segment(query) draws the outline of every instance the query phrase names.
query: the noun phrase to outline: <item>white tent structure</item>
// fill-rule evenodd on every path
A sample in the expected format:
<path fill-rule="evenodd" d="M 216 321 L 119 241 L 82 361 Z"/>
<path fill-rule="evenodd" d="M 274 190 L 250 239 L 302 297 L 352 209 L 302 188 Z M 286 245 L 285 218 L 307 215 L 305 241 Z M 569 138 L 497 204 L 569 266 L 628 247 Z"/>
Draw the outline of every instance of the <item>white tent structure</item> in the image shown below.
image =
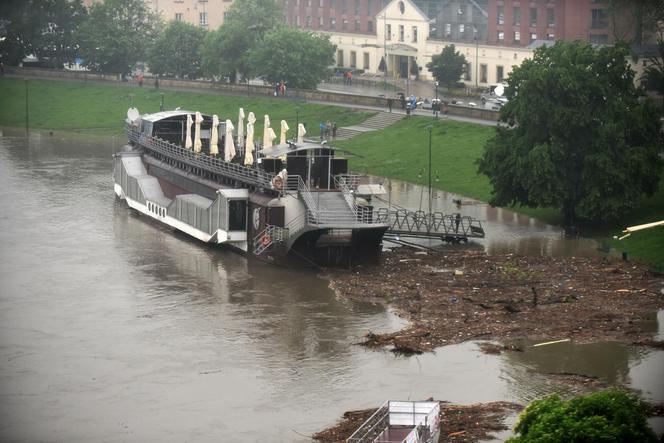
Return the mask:
<path fill-rule="evenodd" d="M 191 127 L 193 123 L 193 121 L 191 117 L 191 115 L 187 115 L 186 137 L 185 140 L 185 149 L 189 149 L 188 150 L 192 149 L 193 143 L 192 145 L 191 131 Z"/>
<path fill-rule="evenodd" d="M 201 135 L 201 124 L 203 120 L 201 113 L 197 111 L 195 115 L 195 123 L 194 146 L 194 153 L 200 153 L 202 148 Z"/>
<path fill-rule="evenodd" d="M 217 155 L 219 151 L 218 150 L 218 131 L 219 119 L 216 113 L 213 117 L 212 129 L 211 133 L 210 146 L 210 155 Z"/>
<path fill-rule="evenodd" d="M 234 158 L 236 154 L 233 137 L 233 131 L 234 127 L 230 119 L 227 119 L 226 122 L 225 143 L 224 152 L 224 161 L 230 162 Z"/>

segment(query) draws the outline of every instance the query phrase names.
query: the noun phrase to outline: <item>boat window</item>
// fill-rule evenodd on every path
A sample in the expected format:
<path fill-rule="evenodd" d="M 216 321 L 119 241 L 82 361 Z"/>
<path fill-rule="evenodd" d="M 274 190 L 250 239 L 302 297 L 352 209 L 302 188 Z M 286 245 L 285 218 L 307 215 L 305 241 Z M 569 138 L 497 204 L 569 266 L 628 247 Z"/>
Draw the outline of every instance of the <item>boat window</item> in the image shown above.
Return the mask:
<path fill-rule="evenodd" d="M 229 221 L 228 227 L 229 231 L 246 231 L 246 200 L 230 200 L 228 203 L 228 215 Z"/>

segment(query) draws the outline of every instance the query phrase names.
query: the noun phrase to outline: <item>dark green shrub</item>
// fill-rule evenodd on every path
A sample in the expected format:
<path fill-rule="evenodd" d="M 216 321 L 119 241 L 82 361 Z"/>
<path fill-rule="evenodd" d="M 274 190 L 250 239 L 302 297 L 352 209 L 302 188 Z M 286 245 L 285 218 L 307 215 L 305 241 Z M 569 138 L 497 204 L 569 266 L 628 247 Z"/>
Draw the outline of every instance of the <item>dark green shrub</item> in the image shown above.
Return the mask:
<path fill-rule="evenodd" d="M 635 396 L 621 391 L 611 390 L 574 398 L 568 401 L 563 401 L 556 395 L 532 402 L 522 414 L 514 430 L 520 435 L 507 440 L 512 443 L 521 443 L 596 442 L 634 442 L 645 443 L 658 441 L 656 435 L 647 424 L 648 406 Z"/>

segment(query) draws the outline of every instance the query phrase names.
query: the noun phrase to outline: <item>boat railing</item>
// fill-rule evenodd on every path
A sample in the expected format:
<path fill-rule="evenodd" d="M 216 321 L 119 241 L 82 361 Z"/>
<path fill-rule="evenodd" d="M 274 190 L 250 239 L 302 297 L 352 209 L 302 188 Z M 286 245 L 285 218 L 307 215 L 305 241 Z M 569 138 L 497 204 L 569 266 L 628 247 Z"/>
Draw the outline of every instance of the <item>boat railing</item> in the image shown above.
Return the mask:
<path fill-rule="evenodd" d="M 358 176 L 339 175 L 333 177 L 334 182 L 336 187 L 341 192 L 349 207 L 350 207 L 354 214 L 358 214 L 358 208 L 356 204 L 355 198 L 353 194 L 353 190 L 357 188 L 357 184 L 353 185 L 353 178 Z"/>
<path fill-rule="evenodd" d="M 173 160 L 183 162 L 192 167 L 197 168 L 235 180 L 239 181 L 247 185 L 270 189 L 272 180 L 274 175 L 259 169 L 248 167 L 237 163 L 227 162 L 221 159 L 202 153 L 197 153 L 174 144 L 160 138 L 140 133 L 135 129 L 128 127 L 126 130 L 129 140 L 144 148 L 158 153 Z"/>
<path fill-rule="evenodd" d="M 380 433 L 389 426 L 389 402 L 386 402 L 347 439 L 347 443 L 366 443 L 373 442 Z"/>

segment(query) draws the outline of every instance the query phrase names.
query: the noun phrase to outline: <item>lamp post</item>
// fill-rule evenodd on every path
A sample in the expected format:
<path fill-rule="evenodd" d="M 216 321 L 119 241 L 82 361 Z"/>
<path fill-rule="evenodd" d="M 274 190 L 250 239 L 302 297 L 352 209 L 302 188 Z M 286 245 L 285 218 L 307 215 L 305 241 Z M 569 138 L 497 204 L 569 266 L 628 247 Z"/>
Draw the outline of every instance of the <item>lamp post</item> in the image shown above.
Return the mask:
<path fill-rule="evenodd" d="M 476 87 L 478 87 L 478 50 L 479 42 L 478 37 L 476 29 L 475 32 L 474 36 L 476 47 L 476 61 L 475 65 L 476 71 L 475 79 Z"/>
<path fill-rule="evenodd" d="M 384 64 L 384 93 L 387 98 L 387 56 L 386 49 L 387 33 L 386 12 L 385 12 L 383 16 L 384 22 L 384 58 L 383 56 Z"/>
<path fill-rule="evenodd" d="M 428 152 L 429 156 L 428 163 L 428 213 L 430 216 L 432 212 L 432 186 L 431 182 L 432 174 L 432 128 L 433 128 L 430 124 L 427 128 L 429 135 L 429 148 Z"/>

